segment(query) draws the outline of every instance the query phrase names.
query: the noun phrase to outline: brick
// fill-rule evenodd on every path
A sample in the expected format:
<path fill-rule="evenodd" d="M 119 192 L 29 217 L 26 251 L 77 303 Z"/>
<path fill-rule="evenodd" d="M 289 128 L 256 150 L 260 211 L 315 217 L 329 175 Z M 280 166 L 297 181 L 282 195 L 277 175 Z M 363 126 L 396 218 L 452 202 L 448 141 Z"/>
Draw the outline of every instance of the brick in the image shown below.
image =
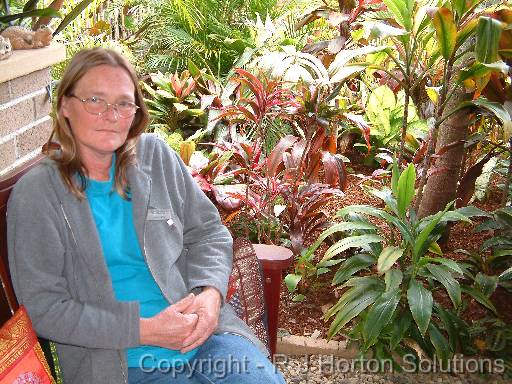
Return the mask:
<path fill-rule="evenodd" d="M 10 86 L 10 84 L 7 80 L 6 82 L 0 83 L 0 104 L 6 103 L 6 102 L 10 100 L 10 90 L 9 92 Z"/>
<path fill-rule="evenodd" d="M 308 337 L 291 335 L 289 336 L 285 336 L 277 340 L 276 352 L 282 354 L 290 355 L 319 354 L 327 354 L 347 358 L 355 358 L 358 352 L 356 348 L 347 348 L 345 342 L 341 341 L 330 341 L 323 339 L 315 339 Z"/>
<path fill-rule="evenodd" d="M 13 164 L 16 159 L 15 152 L 15 140 L 13 139 L 1 144 L 0 145 L 0 172 L 5 169 L 12 164 Z"/>
<path fill-rule="evenodd" d="M 47 94 L 45 93 L 44 93 L 33 98 L 34 103 L 35 119 L 36 120 L 40 119 L 48 115 L 51 109 L 51 103 L 49 98 Z"/>
<path fill-rule="evenodd" d="M 27 125 L 34 121 L 34 103 L 32 99 L 27 99 L 12 106 L 6 109 L 0 110 L 0 137 L 6 136 L 8 133 L 14 132 L 18 129 Z"/>
<path fill-rule="evenodd" d="M 16 137 L 17 157 L 18 159 L 41 147 L 48 139 L 50 135 L 52 128 L 52 121 L 53 120 L 49 119 L 41 123 L 24 132 Z"/>
<path fill-rule="evenodd" d="M 19 97 L 30 93 L 45 87 L 50 84 L 50 68 L 46 68 L 28 74 L 12 80 L 10 82 L 11 93 L 12 97 Z"/>

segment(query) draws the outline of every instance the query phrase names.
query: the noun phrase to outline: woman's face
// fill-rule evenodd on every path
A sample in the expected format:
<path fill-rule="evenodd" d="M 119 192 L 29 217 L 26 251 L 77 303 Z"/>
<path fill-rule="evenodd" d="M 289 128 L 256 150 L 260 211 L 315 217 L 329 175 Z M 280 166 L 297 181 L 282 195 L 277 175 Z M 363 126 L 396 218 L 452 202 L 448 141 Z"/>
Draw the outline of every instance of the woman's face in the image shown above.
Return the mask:
<path fill-rule="evenodd" d="M 85 99 L 93 97 L 100 98 L 111 104 L 126 102 L 135 103 L 135 87 L 129 75 L 123 68 L 106 65 L 101 65 L 92 68 L 76 83 L 73 92 L 74 97 L 63 96 L 61 106 L 61 112 L 68 120 L 77 145 L 78 150 L 83 158 L 99 158 L 112 155 L 114 151 L 123 145 L 126 139 L 134 117 L 124 118 L 119 116 L 117 112 L 111 105 L 107 111 L 99 115 L 92 114 L 86 111 L 83 104 L 79 99 Z"/>

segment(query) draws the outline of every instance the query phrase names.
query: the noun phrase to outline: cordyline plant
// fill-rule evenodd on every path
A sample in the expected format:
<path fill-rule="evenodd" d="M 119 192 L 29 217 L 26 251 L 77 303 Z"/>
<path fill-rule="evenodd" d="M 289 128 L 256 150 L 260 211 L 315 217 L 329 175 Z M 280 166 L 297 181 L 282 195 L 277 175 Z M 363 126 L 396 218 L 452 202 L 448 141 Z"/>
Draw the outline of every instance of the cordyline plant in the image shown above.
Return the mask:
<path fill-rule="evenodd" d="M 251 217 L 280 223 L 290 237 L 292 251 L 297 254 L 304 248 L 304 239 L 310 237 L 310 231 L 317 227 L 305 223 L 317 219 L 319 223 L 324 223 L 327 217 L 318 204 L 309 204 L 309 200 L 324 198 L 340 191 L 330 190 L 328 185 L 318 184 L 321 165 L 323 164 L 324 178 L 329 184 L 344 186 L 345 180 L 345 170 L 343 161 L 328 150 L 330 140 L 326 129 L 310 118 L 311 126 L 303 125 L 307 136 L 303 139 L 290 135 L 283 137 L 272 150 L 265 154 L 262 146 L 267 133 L 266 120 L 278 117 L 291 121 L 300 121 L 296 117 L 305 112 L 303 106 L 281 82 L 264 78 L 261 82 L 257 77 L 242 69 L 235 69 L 239 77 L 234 80 L 248 87 L 253 97 L 240 99 L 236 104 L 224 108 L 219 118 L 230 118 L 232 124 L 236 123 L 255 133 L 251 147 L 247 143 L 243 153 L 234 150 L 232 159 L 238 168 L 239 179 L 246 187 L 245 195 L 239 192 L 228 192 L 230 196 L 240 199 L 248 210 Z M 285 206 L 282 218 L 276 220 L 274 209 L 275 201 L 279 198 Z M 268 241 L 276 236 L 259 235 L 258 239 Z M 250 156 L 254 161 L 247 161 L 249 152 L 255 156 Z M 234 144 L 221 144 L 226 147 Z M 255 198 L 255 194 L 262 198 Z"/>
<path fill-rule="evenodd" d="M 403 356 L 407 353 L 413 353 L 419 358 L 423 355 L 445 361 L 460 350 L 460 332 L 455 330 L 458 311 L 461 307 L 462 293 L 458 279 L 464 275 L 464 269 L 457 262 L 443 257 L 437 242 L 447 221 L 469 221 L 470 216 L 486 214 L 476 208 L 470 207 L 449 211 L 451 204 L 442 211 L 419 220 L 411 206 L 415 193 L 414 185 L 416 178 L 415 170 L 412 164 L 400 174 L 396 161 L 393 169 L 391 189 L 369 191 L 384 201 L 387 208 L 383 209 L 362 205 L 348 206 L 337 212 L 337 217 L 343 220 L 322 233 L 318 239 L 301 257 L 310 261 L 315 251 L 325 239 L 335 233 L 341 232 L 347 236 L 332 245 L 315 268 L 324 271 L 339 263 L 339 267 L 333 279 L 333 284 L 344 291 L 341 298 L 325 315 L 325 320 L 333 319 L 329 331 L 329 338 L 341 332 L 360 343 L 361 354 L 374 349 L 378 358 L 395 360 L 396 356 Z M 371 222 L 367 217 L 376 217 L 385 222 L 393 230 L 385 231 Z M 446 294 L 452 302 L 452 308 L 446 308 L 438 298 Z M 357 251 L 350 257 L 343 256 L 349 248 Z M 466 292 L 479 300 L 483 299 L 478 293 Z M 433 291 L 439 291 L 438 295 L 433 295 Z"/>
<path fill-rule="evenodd" d="M 305 174 L 305 167 L 299 165 L 304 149 L 303 141 L 290 135 L 281 139 L 266 159 L 262 157 L 262 148 L 246 143 L 218 143 L 212 144 L 219 150 L 216 159 L 223 159 L 222 178 L 226 180 L 225 175 L 231 176 L 235 184 L 221 186 L 208 183 L 201 183 L 212 191 L 218 203 L 224 208 L 233 211 L 225 221 L 229 222 L 239 214 L 246 214 L 256 222 L 256 240 L 263 243 L 280 244 L 283 240 L 288 241 L 293 252 L 298 255 L 305 246 L 305 241 L 313 236 L 316 230 L 321 229 L 328 220 L 328 214 L 324 209 L 325 202 L 333 195 L 343 193 L 339 189 L 308 180 Z M 326 179 L 332 180 L 334 184 L 338 184 L 339 172 L 337 162 L 325 167 Z M 199 172 L 206 176 L 210 172 Z"/>
<path fill-rule="evenodd" d="M 285 109 L 288 107 L 297 107 L 298 105 L 290 90 L 283 87 L 281 82 L 264 77 L 262 81 L 258 77 L 243 69 L 237 67 L 234 71 L 238 76 L 232 80 L 248 88 L 250 95 L 249 97 L 241 97 L 236 104 L 224 107 L 221 114 L 216 119 L 221 119 L 228 118 L 232 124 L 240 124 L 245 129 L 245 133 L 253 137 L 253 142 L 255 146 L 266 138 L 266 127 L 265 121 L 279 116 L 286 117 Z"/>

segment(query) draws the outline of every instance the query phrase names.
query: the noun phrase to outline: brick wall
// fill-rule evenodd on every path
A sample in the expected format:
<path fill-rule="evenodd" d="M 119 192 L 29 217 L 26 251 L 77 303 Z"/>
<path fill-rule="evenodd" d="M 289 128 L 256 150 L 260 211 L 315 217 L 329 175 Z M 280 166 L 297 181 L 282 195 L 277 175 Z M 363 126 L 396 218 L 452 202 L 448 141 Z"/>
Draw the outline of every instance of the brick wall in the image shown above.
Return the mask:
<path fill-rule="evenodd" d="M 55 47 L 24 51 L 17 51 L 8 59 L 0 62 L 0 176 L 40 153 L 41 145 L 46 142 L 52 130 L 52 122 L 49 114 L 51 110 L 50 92 L 50 66 L 64 59 L 63 48 L 58 50 L 60 55 L 55 56 Z M 34 66 L 30 66 L 30 55 L 37 55 L 31 60 L 37 59 Z M 51 56 L 44 61 L 43 56 Z M 18 62 L 23 63 L 17 66 Z"/>
<path fill-rule="evenodd" d="M 47 92 L 50 82 L 50 76 L 49 67 L 0 84 L 0 172 L 12 166 L 17 162 L 21 163 L 26 157 L 30 158 L 48 138 L 51 132 L 51 120 L 49 114 L 51 107 L 50 99 Z"/>

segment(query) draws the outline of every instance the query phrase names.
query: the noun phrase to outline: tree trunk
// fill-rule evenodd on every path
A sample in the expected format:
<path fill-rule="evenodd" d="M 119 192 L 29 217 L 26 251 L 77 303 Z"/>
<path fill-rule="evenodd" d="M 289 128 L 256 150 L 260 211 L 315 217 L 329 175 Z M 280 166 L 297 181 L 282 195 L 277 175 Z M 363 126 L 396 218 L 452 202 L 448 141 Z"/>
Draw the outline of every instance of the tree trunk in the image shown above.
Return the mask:
<path fill-rule="evenodd" d="M 428 178 L 420 204 L 418 214 L 420 218 L 436 213 L 444 209 L 448 203 L 454 200 L 456 196 L 456 192 L 464 154 L 464 142 L 468 136 L 469 126 L 471 119 L 471 114 L 468 109 L 457 112 L 443 122 L 439 128 L 435 152 L 437 154 L 447 145 L 458 142 L 459 144 L 453 146 L 438 157 L 428 171 L 430 175 Z M 460 103 L 466 100 L 470 96 L 466 94 L 460 89 L 456 89 L 445 109 L 446 113 L 450 112 Z"/>

